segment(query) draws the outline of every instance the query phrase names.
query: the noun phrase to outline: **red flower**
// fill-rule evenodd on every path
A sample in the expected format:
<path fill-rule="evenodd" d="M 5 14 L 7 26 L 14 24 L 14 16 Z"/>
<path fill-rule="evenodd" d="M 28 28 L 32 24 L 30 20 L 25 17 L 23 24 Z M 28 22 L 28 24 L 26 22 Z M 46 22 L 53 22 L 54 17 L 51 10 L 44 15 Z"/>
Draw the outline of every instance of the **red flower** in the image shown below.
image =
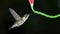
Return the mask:
<path fill-rule="evenodd" d="M 34 4 L 34 0 L 28 0 L 30 4 Z"/>

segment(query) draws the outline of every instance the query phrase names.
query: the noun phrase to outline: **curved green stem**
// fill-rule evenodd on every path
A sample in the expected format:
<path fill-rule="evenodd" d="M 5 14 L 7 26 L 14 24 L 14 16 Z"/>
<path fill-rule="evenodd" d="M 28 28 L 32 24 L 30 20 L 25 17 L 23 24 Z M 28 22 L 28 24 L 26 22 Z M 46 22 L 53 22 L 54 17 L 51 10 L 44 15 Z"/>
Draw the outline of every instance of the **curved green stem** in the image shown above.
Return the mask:
<path fill-rule="evenodd" d="M 38 11 L 34 10 L 34 8 L 35 7 L 31 6 L 32 11 L 37 14 L 50 18 L 56 18 L 60 16 L 60 14 L 56 15 L 49 15 Z"/>

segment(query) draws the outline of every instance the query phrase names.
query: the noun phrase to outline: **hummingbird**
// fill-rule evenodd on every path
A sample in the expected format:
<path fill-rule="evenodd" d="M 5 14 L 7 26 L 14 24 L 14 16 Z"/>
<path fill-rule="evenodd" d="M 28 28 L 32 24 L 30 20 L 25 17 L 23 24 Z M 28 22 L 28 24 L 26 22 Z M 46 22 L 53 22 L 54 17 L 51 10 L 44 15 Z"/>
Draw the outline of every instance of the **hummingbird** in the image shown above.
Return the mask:
<path fill-rule="evenodd" d="M 9 28 L 9 30 L 13 28 L 18 27 L 24 24 L 31 14 L 26 14 L 22 17 L 17 14 L 12 8 L 9 8 L 9 10 L 11 14 L 15 19 L 16 20 L 14 24 Z"/>

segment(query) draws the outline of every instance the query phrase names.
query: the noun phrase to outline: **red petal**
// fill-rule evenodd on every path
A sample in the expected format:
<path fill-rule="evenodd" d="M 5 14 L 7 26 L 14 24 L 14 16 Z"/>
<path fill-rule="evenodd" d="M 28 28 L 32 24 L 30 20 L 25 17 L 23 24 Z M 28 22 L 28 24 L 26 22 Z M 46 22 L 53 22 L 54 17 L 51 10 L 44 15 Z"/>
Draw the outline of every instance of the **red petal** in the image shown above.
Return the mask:
<path fill-rule="evenodd" d="M 30 5 L 31 4 L 34 4 L 34 0 L 29 0 Z"/>

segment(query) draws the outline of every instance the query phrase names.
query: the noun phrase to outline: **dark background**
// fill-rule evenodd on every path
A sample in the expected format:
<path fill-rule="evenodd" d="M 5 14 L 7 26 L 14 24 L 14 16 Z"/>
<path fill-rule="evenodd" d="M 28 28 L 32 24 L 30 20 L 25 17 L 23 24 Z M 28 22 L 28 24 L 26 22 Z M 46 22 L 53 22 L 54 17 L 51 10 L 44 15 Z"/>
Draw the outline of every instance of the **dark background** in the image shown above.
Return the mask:
<path fill-rule="evenodd" d="M 43 16 L 36 14 L 31 15 L 27 21 L 21 26 L 19 28 L 15 28 L 10 30 L 7 29 L 12 26 L 12 25 L 15 21 L 15 20 L 9 11 L 9 8 L 13 8 L 21 17 L 25 14 L 28 13 L 33 13 L 30 7 L 30 5 L 28 1 L 29 0 L 0 0 L 0 34 L 50 34 L 54 33 L 52 34 L 59 32 L 60 32 L 60 17 L 59 17 L 55 19 L 47 18 Z M 60 0 L 35 0 L 34 9 L 41 12 L 51 15 L 55 15 L 60 13 L 60 9 L 58 5 L 58 1 L 60 1 Z"/>

